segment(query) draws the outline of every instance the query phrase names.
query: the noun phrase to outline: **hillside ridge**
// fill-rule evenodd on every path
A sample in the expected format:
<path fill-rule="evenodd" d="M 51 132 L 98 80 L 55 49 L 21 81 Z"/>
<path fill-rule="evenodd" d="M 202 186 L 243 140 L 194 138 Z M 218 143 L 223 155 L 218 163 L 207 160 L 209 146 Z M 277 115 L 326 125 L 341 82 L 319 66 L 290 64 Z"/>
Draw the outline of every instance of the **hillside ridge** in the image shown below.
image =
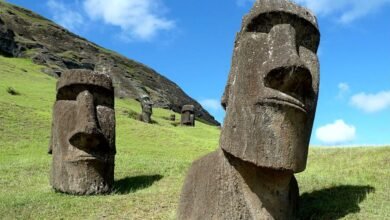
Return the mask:
<path fill-rule="evenodd" d="M 115 95 L 120 98 L 127 98 L 136 99 L 143 94 L 148 94 L 155 104 L 155 107 L 170 109 L 179 113 L 182 105 L 189 104 L 194 104 L 196 111 L 196 115 L 199 120 L 212 125 L 221 125 L 198 102 L 189 96 L 176 84 L 146 65 L 127 58 L 115 52 L 108 50 L 77 35 L 56 24 L 48 19 L 29 10 L 1 1 L 0 2 L 0 54 L 9 57 L 21 57 L 31 59 L 34 63 L 46 66 L 42 71 L 54 77 L 58 77 L 66 69 L 87 69 L 106 72 L 112 76 L 115 88 Z"/>

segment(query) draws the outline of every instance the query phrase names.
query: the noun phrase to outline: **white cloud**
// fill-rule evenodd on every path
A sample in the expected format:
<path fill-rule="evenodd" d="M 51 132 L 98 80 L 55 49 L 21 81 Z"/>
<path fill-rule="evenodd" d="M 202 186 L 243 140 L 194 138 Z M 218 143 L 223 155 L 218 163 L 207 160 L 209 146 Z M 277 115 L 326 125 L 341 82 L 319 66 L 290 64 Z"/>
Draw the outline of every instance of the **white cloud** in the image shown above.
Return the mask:
<path fill-rule="evenodd" d="M 346 143 L 355 139 L 356 135 L 356 129 L 353 125 L 349 125 L 344 122 L 344 121 L 340 119 L 341 120 L 336 120 L 334 123 L 325 125 L 321 127 L 316 130 L 316 138 L 322 142 L 326 144 L 341 144 Z"/>
<path fill-rule="evenodd" d="M 169 30 L 175 27 L 175 22 L 163 17 L 160 12 L 165 8 L 159 0 L 84 0 L 84 10 L 91 19 L 96 20 L 102 20 L 107 24 L 119 26 L 125 35 L 134 38 L 144 40 L 149 40 L 155 36 L 159 30 Z"/>
<path fill-rule="evenodd" d="M 390 107 L 390 91 L 383 91 L 376 94 L 372 94 L 360 93 L 355 95 L 351 97 L 350 103 L 351 105 L 368 113 L 372 113 L 380 111 Z"/>
<path fill-rule="evenodd" d="M 349 93 L 350 89 L 349 85 L 346 83 L 339 83 L 338 86 L 338 94 L 337 98 L 342 99 L 343 99 L 346 94 Z"/>
<path fill-rule="evenodd" d="M 308 8 L 314 12 L 318 15 L 329 16 L 335 16 L 337 20 L 341 23 L 346 24 L 350 23 L 360 18 L 373 13 L 380 9 L 387 4 L 390 4 L 390 0 L 295 0 L 295 2 Z M 236 4 L 239 6 L 246 6 L 247 4 L 255 2 L 255 0 L 236 0 Z"/>
<path fill-rule="evenodd" d="M 387 4 L 389 4 L 390 0 L 295 0 L 296 2 L 305 6 L 314 11 L 317 15 L 332 16 L 336 16 L 338 21 L 345 24 L 350 23 L 358 19 L 367 15 L 371 14 L 380 9 Z"/>
<path fill-rule="evenodd" d="M 215 117 L 215 119 L 219 121 L 219 122 L 223 122 L 225 112 L 221 105 L 219 100 L 215 99 L 204 99 L 198 102 L 210 113 Z"/>
<path fill-rule="evenodd" d="M 55 22 L 68 29 L 74 31 L 83 24 L 84 20 L 82 15 L 68 6 L 67 6 L 63 3 L 59 1 L 53 0 L 48 0 L 47 5 L 53 15 L 53 19 Z"/>
<path fill-rule="evenodd" d="M 219 100 L 213 99 L 203 99 L 205 100 L 201 100 L 200 103 L 203 107 L 209 110 L 216 111 L 221 110 L 222 108 L 220 103 Z"/>
<path fill-rule="evenodd" d="M 346 83 L 339 83 L 338 85 L 339 91 L 344 92 L 349 91 L 349 87 L 350 88 L 348 84 Z"/>

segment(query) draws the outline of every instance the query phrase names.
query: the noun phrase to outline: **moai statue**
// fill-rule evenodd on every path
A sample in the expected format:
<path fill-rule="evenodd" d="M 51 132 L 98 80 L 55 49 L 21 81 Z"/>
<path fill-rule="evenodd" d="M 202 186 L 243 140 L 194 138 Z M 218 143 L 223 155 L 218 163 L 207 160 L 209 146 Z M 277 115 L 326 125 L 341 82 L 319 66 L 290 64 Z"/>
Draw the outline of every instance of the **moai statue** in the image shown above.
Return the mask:
<path fill-rule="evenodd" d="M 140 100 L 142 111 L 141 117 L 141 121 L 145 122 L 146 123 L 151 123 L 152 107 L 153 103 L 148 95 L 142 95 Z"/>
<path fill-rule="evenodd" d="M 181 114 L 181 125 L 186 126 L 195 126 L 195 117 L 194 112 L 195 108 L 194 105 L 185 105 L 182 107 Z"/>
<path fill-rule="evenodd" d="M 114 163 L 116 150 L 115 145 L 115 122 L 114 99 L 114 90 L 111 79 L 108 75 L 86 70 L 69 70 L 64 72 L 57 82 L 57 91 L 56 100 L 53 109 L 53 118 L 51 139 L 49 149 L 53 157 L 51 175 L 51 184 L 54 189 L 61 192 L 72 194 L 97 194 L 106 193 L 111 190 L 114 180 Z"/>
<path fill-rule="evenodd" d="M 232 62 L 232 66 L 221 104 L 226 108 L 226 115 L 220 138 L 220 149 L 194 162 L 189 170 L 182 191 L 178 212 L 178 219 L 295 219 L 296 215 L 299 190 L 294 174 L 303 171 L 306 166 L 308 148 L 317 102 L 319 86 L 319 62 L 316 54 L 319 43 L 320 35 L 315 16 L 307 10 L 287 0 L 257 0 L 249 14 L 244 17 L 241 31 L 237 34 Z"/>
<path fill-rule="evenodd" d="M 176 119 L 176 115 L 175 114 L 171 114 L 170 117 L 170 121 L 175 121 Z"/>

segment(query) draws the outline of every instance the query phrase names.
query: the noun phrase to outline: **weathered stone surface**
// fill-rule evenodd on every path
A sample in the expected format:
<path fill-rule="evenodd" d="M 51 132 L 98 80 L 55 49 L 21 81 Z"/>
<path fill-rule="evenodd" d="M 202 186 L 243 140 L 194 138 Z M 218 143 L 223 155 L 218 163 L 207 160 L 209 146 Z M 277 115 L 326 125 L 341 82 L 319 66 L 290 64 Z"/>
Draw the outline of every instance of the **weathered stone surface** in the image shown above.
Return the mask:
<path fill-rule="evenodd" d="M 148 95 L 142 95 L 140 99 L 141 106 L 142 110 L 141 116 L 141 120 L 146 123 L 150 123 L 152 122 L 151 118 L 152 112 L 152 108 L 153 104 Z"/>
<path fill-rule="evenodd" d="M 114 90 L 111 79 L 108 75 L 86 70 L 70 70 L 64 72 L 57 83 L 57 92 L 56 101 L 53 108 L 53 112 L 52 133 L 49 147 L 49 151 L 53 156 L 51 175 L 51 184 L 55 190 L 72 194 L 95 194 L 106 193 L 110 191 L 114 180 L 115 140 L 115 122 L 114 99 Z"/>
<path fill-rule="evenodd" d="M 220 140 L 220 147 L 235 156 L 259 166 L 277 169 L 285 169 L 297 172 L 304 170 L 306 165 L 307 151 L 316 107 L 319 84 L 319 65 L 316 53 L 319 43 L 319 32 L 317 28 L 315 17 L 306 10 L 286 0 L 262 0 L 256 2 L 249 15 L 244 17 L 241 32 L 238 33 L 235 45 L 231 71 L 224 95 L 222 99 L 223 105 L 227 106 L 225 121 Z"/>
<path fill-rule="evenodd" d="M 192 105 L 185 105 L 182 107 L 181 114 L 181 125 L 186 126 L 195 126 L 195 107 Z"/>
<path fill-rule="evenodd" d="M 181 195 L 179 204 L 178 219 L 194 220 L 215 219 L 293 219 L 295 215 L 299 194 L 298 186 L 295 178 L 290 171 L 276 171 L 265 168 L 261 168 L 225 153 L 220 149 L 194 162 L 191 167 L 187 175 Z"/>
<path fill-rule="evenodd" d="M 6 27 L 0 17 L 0 54 L 7 56 L 13 56 L 17 55 L 19 51 L 17 50 L 19 49 L 17 45 L 13 40 L 15 36 L 14 32 Z"/>
<path fill-rule="evenodd" d="M 221 104 L 227 111 L 220 138 L 220 149 L 193 163 L 187 175 L 182 192 L 178 212 L 179 219 L 294 219 L 297 211 L 298 185 L 293 174 L 305 170 L 308 147 L 317 102 L 319 85 L 319 65 L 316 53 L 320 36 L 315 17 L 305 9 L 294 4 L 287 0 L 257 0 L 249 14 L 243 18 L 242 28 L 236 38 L 231 69 Z"/>
<path fill-rule="evenodd" d="M 214 125 L 220 124 L 195 100 L 190 97 L 176 84 L 147 66 L 105 49 L 81 37 L 76 35 L 46 19 L 28 10 L 0 1 L 0 54 L 16 57 L 24 57 L 32 59 L 35 63 L 46 66 L 44 72 L 52 76 L 57 77 L 64 71 L 68 69 L 86 69 L 101 72 L 107 72 L 112 77 L 115 90 L 116 97 L 138 99 L 140 94 L 147 93 L 153 101 L 155 107 L 169 109 L 179 113 L 181 112 L 181 107 L 185 104 L 191 103 L 196 109 L 196 117 L 206 123 Z"/>

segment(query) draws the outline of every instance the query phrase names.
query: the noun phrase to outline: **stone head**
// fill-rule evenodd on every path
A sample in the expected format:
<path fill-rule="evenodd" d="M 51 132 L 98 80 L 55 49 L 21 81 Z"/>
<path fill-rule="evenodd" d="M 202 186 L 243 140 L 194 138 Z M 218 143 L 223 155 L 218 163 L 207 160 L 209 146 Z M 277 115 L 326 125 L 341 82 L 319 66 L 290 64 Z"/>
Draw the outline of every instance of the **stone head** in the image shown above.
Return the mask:
<path fill-rule="evenodd" d="M 56 190 L 68 193 L 77 194 L 88 194 L 103 193 L 109 191 L 113 183 L 114 173 L 114 159 L 116 151 L 115 146 L 115 123 L 114 100 L 114 91 L 111 78 L 107 75 L 87 70 L 68 70 L 63 73 L 57 83 L 57 92 L 56 99 L 53 110 L 53 116 L 51 146 L 53 157 L 51 183 Z"/>
<path fill-rule="evenodd" d="M 220 139 L 220 147 L 234 156 L 262 167 L 299 172 L 305 170 L 309 141 L 316 108 L 319 86 L 319 62 L 316 54 L 319 45 L 320 35 L 315 17 L 311 12 L 286 0 L 257 0 L 249 14 L 244 17 L 241 30 L 237 35 L 233 54 L 232 65 L 228 81 L 221 103 L 226 110 L 226 115 Z"/>
<path fill-rule="evenodd" d="M 194 105 L 183 105 L 181 112 L 181 124 L 186 125 L 191 125 L 193 126 L 195 122 L 195 117 L 194 113 L 195 109 Z"/>
<path fill-rule="evenodd" d="M 142 95 L 140 99 L 141 101 L 142 110 L 143 112 L 152 114 L 152 107 L 153 103 L 148 95 Z"/>
<path fill-rule="evenodd" d="M 171 114 L 170 117 L 170 121 L 175 121 L 176 119 L 176 115 L 175 114 Z"/>

